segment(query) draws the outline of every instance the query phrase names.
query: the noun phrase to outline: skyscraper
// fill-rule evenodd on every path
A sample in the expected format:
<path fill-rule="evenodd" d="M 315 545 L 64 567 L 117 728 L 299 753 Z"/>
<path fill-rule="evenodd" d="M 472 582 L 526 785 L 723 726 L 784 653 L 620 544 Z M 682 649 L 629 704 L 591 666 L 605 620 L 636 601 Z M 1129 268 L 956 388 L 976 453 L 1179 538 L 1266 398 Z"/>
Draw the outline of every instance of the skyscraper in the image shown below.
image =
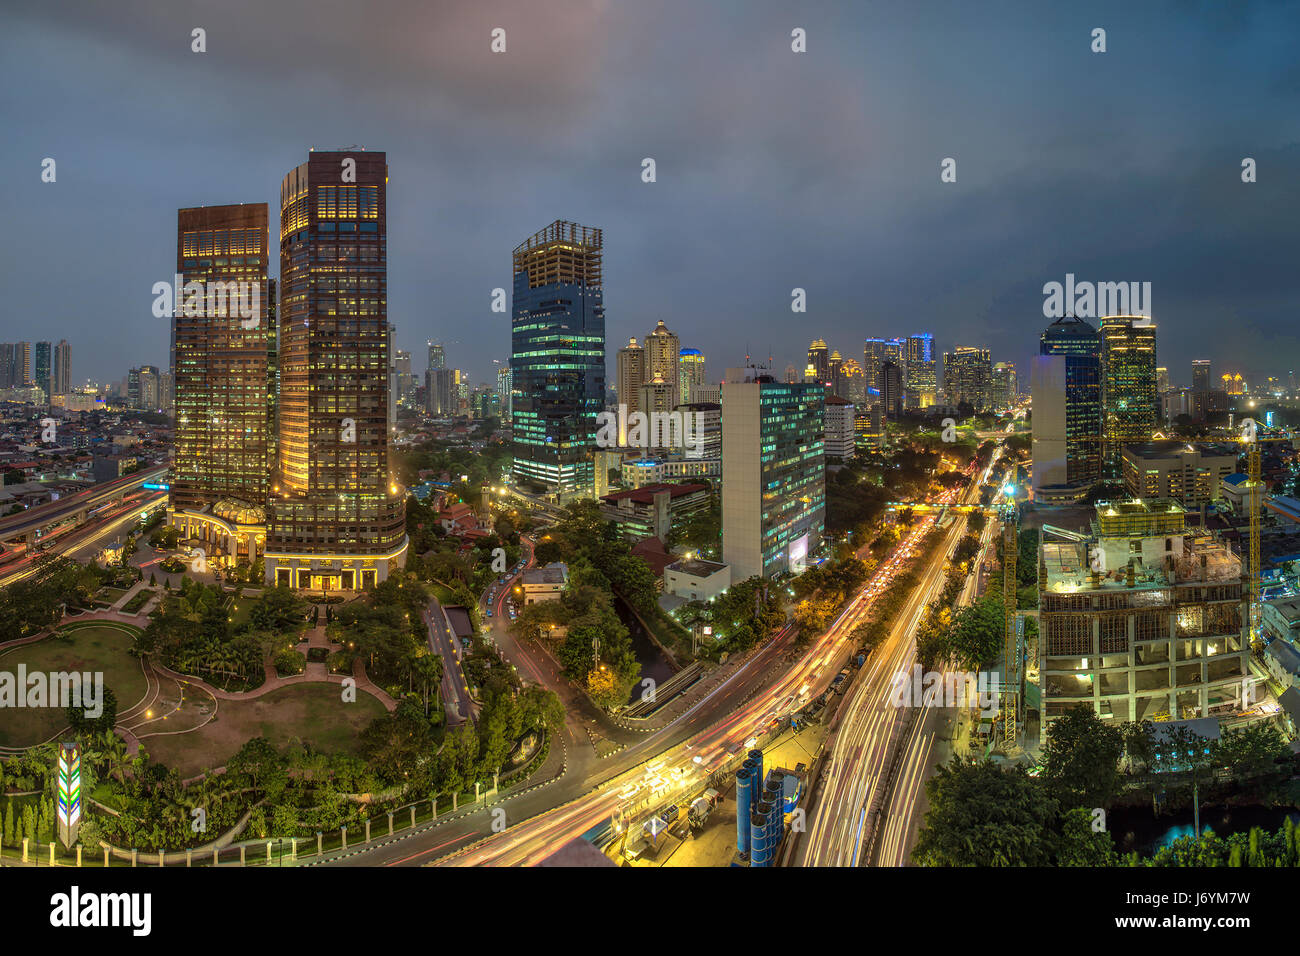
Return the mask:
<path fill-rule="evenodd" d="M 1119 477 L 1123 444 L 1150 442 L 1159 420 L 1159 404 L 1156 392 L 1156 325 L 1150 318 L 1130 315 L 1101 317 L 1099 324 L 1101 343 L 1103 428 L 1103 464 L 1108 477 Z"/>
<path fill-rule="evenodd" d="M 14 387 L 25 387 L 33 384 L 32 367 L 32 348 L 30 342 L 19 342 L 15 344 L 14 373 Z"/>
<path fill-rule="evenodd" d="M 445 362 L 445 352 L 442 344 L 429 341 L 427 344 L 427 368 L 432 369 L 442 369 L 446 367 Z"/>
<path fill-rule="evenodd" d="M 903 364 L 905 403 L 906 407 L 923 409 L 935 406 L 937 399 L 937 374 L 934 347 L 934 336 L 929 333 L 918 333 L 908 337 L 906 341 L 906 352 Z"/>
<path fill-rule="evenodd" d="M 54 349 L 54 357 L 51 376 L 52 380 L 52 394 L 63 395 L 68 394 L 71 390 L 70 359 L 70 344 L 65 340 L 60 340 Z"/>
<path fill-rule="evenodd" d="M 1073 317 L 1064 317 L 1052 323 L 1040 336 L 1040 354 L 1044 356 L 1062 356 L 1059 380 L 1062 419 L 1059 440 L 1062 445 L 1063 459 L 1060 480 L 1045 483 L 1084 486 L 1099 480 L 1102 424 L 1100 384 L 1100 341 L 1097 331 L 1086 321 Z M 1047 425 L 1045 419 L 1041 426 L 1037 412 L 1038 396 L 1035 392 L 1034 441 L 1039 441 Z M 1035 468 L 1035 488 L 1040 484 L 1039 468 Z M 1043 387 L 1035 385 L 1040 393 Z"/>
<path fill-rule="evenodd" d="M 1017 399 L 1018 388 L 1016 367 L 1014 363 L 1000 362 L 994 365 L 992 372 L 992 379 L 993 401 L 997 410 L 1006 410 L 1013 406 Z"/>
<path fill-rule="evenodd" d="M 178 209 L 176 271 L 184 284 L 201 283 L 198 299 L 178 299 L 172 321 L 176 433 L 168 518 L 186 538 L 201 540 L 208 556 L 226 555 L 252 561 L 261 553 L 265 540 L 265 509 L 271 465 L 270 446 L 273 424 L 268 363 L 275 336 L 270 324 L 268 208 L 264 202 Z M 160 390 L 154 401 L 154 371 L 146 365 L 137 372 L 139 406 L 153 411 L 165 404 Z M 245 283 L 245 296 L 225 285 L 220 302 L 215 294 L 216 283 Z M 254 314 L 242 317 L 240 307 Z M 256 306 L 251 292 L 257 287 Z"/>
<path fill-rule="evenodd" d="M 1195 359 L 1192 364 L 1192 396 L 1193 408 L 1192 417 L 1197 421 L 1205 421 L 1208 416 L 1212 378 L 1211 373 L 1211 359 Z M 1159 400 L 1159 390 L 1157 386 L 1157 403 Z"/>
<path fill-rule="evenodd" d="M 904 407 L 904 392 L 902 371 L 897 363 L 888 360 L 882 364 L 880 371 L 880 395 L 883 413 L 888 420 L 896 420 L 901 417 Z"/>
<path fill-rule="evenodd" d="M 903 365 L 905 350 L 904 340 L 898 339 L 867 338 L 864 343 L 864 358 L 863 367 L 867 388 L 878 392 L 882 389 L 880 371 L 885 362 L 892 361 L 901 369 Z"/>
<path fill-rule="evenodd" d="M 756 575 L 770 577 L 778 572 L 801 572 L 809 555 L 819 547 L 824 531 L 825 499 L 825 467 L 823 433 L 824 384 L 818 383 L 777 383 L 768 375 L 760 375 L 756 381 L 722 385 L 722 484 L 723 560 L 732 566 L 732 581 L 739 582 Z"/>
<path fill-rule="evenodd" d="M 605 321 L 602 274 L 603 231 L 559 219 L 520 244 L 513 252 L 512 377 L 515 400 L 512 415 L 515 479 L 557 495 L 594 492 L 593 454 L 595 449 L 596 419 L 605 402 Z"/>
<path fill-rule="evenodd" d="M 824 384 L 829 381 L 830 375 L 829 355 L 827 343 L 819 338 L 811 342 L 807 355 L 807 364 L 814 369 L 816 380 Z"/>
<path fill-rule="evenodd" d="M 706 382 L 706 367 L 705 356 L 700 350 L 691 348 L 682 348 L 679 353 L 679 403 L 684 404 L 697 401 L 692 393 L 692 389 L 704 386 Z"/>
<path fill-rule="evenodd" d="M 644 350 L 638 343 L 635 337 L 631 337 L 627 345 L 620 349 L 617 355 L 616 390 L 618 401 L 627 406 L 628 414 L 640 409 L 640 390 L 645 381 L 645 357 Z"/>
<path fill-rule="evenodd" d="M 44 391 L 47 402 L 52 393 L 51 385 L 52 346 L 49 341 L 39 342 L 35 343 L 34 364 L 34 372 L 33 379 L 35 384 Z"/>
<path fill-rule="evenodd" d="M 508 364 L 502 364 L 497 371 L 497 387 L 500 404 L 500 413 L 502 422 L 508 424 L 511 420 L 512 396 L 512 377 L 510 368 Z"/>
<path fill-rule="evenodd" d="M 314 150 L 307 161 L 291 170 L 281 183 L 280 274 L 280 377 L 278 464 L 269 505 L 265 569 L 267 583 L 320 590 L 368 588 L 387 578 L 390 569 L 403 565 L 406 551 L 404 491 L 391 474 L 387 421 L 389 334 L 386 294 L 386 195 L 388 172 L 384 152 Z"/>
<path fill-rule="evenodd" d="M 944 356 L 944 379 L 948 403 L 953 405 L 968 404 L 977 412 L 989 410 L 993 407 L 992 390 L 992 364 L 989 350 L 975 347 L 957 346 L 954 352 L 947 352 Z"/>
<path fill-rule="evenodd" d="M 671 387 L 675 396 L 680 392 L 679 378 L 680 340 L 678 336 L 667 328 L 663 320 L 659 320 L 655 328 L 643 338 L 644 357 L 646 364 L 643 381 L 648 383 L 658 377 Z"/>
<path fill-rule="evenodd" d="M 8 389 L 16 386 L 16 366 L 17 358 L 16 345 L 12 343 L 0 343 L 0 389 Z"/>

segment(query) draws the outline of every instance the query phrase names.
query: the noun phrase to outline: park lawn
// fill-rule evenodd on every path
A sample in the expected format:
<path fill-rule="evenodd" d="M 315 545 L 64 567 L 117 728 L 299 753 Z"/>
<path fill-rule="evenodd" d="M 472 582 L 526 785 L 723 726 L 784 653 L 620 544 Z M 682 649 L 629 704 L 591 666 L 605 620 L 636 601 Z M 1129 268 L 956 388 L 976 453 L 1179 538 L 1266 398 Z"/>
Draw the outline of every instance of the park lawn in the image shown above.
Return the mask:
<path fill-rule="evenodd" d="M 72 641 L 53 638 L 0 651 L 0 669 L 16 675 L 19 664 L 25 664 L 27 672 L 102 672 L 104 685 L 112 690 L 117 699 L 118 712 L 122 713 L 143 699 L 146 692 L 146 682 L 139 659 L 127 654 L 133 643 L 132 630 L 107 623 L 95 623 L 67 629 Z M 31 747 L 46 741 L 68 725 L 65 708 L 24 708 L 7 709 L 0 723 L 0 747 Z"/>
<path fill-rule="evenodd" d="M 387 712 L 379 700 L 358 688 L 356 703 L 342 703 L 342 686 L 335 683 L 306 683 L 287 686 L 260 697 L 243 701 L 221 700 L 215 720 L 190 733 L 144 737 L 141 743 L 152 758 L 178 770 L 185 777 L 224 765 L 246 741 L 261 736 L 281 751 L 292 742 L 309 742 L 318 751 L 357 753 L 359 733 L 373 720 Z"/>

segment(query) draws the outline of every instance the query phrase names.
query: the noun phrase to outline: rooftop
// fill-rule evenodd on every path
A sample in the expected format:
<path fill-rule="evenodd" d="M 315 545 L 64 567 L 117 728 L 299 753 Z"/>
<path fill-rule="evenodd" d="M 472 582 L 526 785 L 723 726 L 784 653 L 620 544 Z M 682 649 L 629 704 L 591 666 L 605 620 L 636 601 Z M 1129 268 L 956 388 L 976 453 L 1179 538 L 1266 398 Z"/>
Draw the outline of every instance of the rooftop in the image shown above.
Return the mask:
<path fill-rule="evenodd" d="M 567 566 L 561 562 L 554 562 L 543 567 L 530 569 L 523 572 L 522 579 L 524 584 L 565 584 L 567 580 Z"/>
<path fill-rule="evenodd" d="M 629 500 L 642 504 L 652 504 L 656 494 L 666 491 L 669 493 L 670 500 L 699 492 L 708 491 L 708 486 L 700 483 L 684 483 L 680 484 L 660 483 L 655 483 L 643 486 L 637 489 L 621 491 L 602 496 L 601 500 L 613 503 L 623 500 Z"/>
<path fill-rule="evenodd" d="M 682 559 L 667 566 L 667 570 L 671 570 L 699 577 L 707 577 L 727 568 L 726 564 L 698 558 L 692 559 Z"/>

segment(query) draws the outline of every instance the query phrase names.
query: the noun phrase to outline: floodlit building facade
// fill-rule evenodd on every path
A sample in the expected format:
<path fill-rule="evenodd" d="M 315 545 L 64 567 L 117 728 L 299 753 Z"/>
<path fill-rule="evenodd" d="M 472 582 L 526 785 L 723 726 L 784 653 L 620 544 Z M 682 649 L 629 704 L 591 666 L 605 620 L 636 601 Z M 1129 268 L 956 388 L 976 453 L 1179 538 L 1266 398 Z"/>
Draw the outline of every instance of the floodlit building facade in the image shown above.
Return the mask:
<path fill-rule="evenodd" d="M 278 459 L 269 501 L 265 573 L 267 584 L 326 591 L 370 588 L 406 561 L 405 493 L 391 471 L 388 421 L 390 330 L 387 318 L 386 194 L 388 175 L 385 153 L 362 151 L 312 151 L 308 160 L 285 175 L 280 195 L 279 365 L 280 379 Z"/>
<path fill-rule="evenodd" d="M 202 283 L 200 300 L 187 302 L 179 290 L 173 320 L 174 364 L 175 452 L 170 483 L 168 519 L 188 539 L 200 542 L 209 556 L 252 561 L 263 553 L 266 533 L 266 504 L 270 486 L 274 425 L 273 381 L 270 362 L 276 339 L 271 320 L 274 307 L 267 275 L 269 264 L 268 207 L 264 202 L 178 209 L 176 271 L 183 284 Z M 138 371 L 139 403 L 151 408 L 153 371 L 147 366 Z M 238 306 L 226 284 L 224 302 L 206 293 L 215 283 L 245 283 L 246 296 L 236 291 Z M 254 304 L 253 285 L 259 290 Z"/>

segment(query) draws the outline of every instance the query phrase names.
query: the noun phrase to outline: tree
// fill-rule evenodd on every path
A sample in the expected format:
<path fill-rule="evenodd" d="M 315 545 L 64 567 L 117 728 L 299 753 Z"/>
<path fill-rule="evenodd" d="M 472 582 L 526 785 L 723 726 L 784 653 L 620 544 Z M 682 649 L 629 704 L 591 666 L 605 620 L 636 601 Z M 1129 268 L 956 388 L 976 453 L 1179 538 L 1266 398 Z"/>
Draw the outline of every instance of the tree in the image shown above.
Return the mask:
<path fill-rule="evenodd" d="M 912 857 L 918 864 L 928 866 L 1046 866 L 1050 861 L 1056 803 L 1023 768 L 1000 769 L 995 763 L 956 756 L 926 784 L 930 805 Z"/>
<path fill-rule="evenodd" d="M 67 708 L 66 716 L 74 733 L 83 736 L 89 736 L 112 731 L 116 724 L 116 698 L 111 688 L 103 686 L 100 715 L 96 717 L 87 717 L 84 698 L 80 706 L 71 703 Z"/>
<path fill-rule="evenodd" d="M 1089 706 L 1080 705 L 1072 708 L 1049 725 L 1042 751 L 1044 768 L 1042 776 L 1062 806 L 1071 809 L 1078 807 L 1089 809 L 1109 806 L 1123 785 L 1118 763 L 1124 751 L 1123 734 L 1119 728 L 1100 719 Z"/>
<path fill-rule="evenodd" d="M 1111 836 L 1104 828 L 1098 831 L 1092 828 L 1093 813 L 1089 810 L 1078 806 L 1064 815 L 1057 857 L 1057 866 L 1081 866 L 1096 867 L 1117 865 L 1117 857 Z"/>

